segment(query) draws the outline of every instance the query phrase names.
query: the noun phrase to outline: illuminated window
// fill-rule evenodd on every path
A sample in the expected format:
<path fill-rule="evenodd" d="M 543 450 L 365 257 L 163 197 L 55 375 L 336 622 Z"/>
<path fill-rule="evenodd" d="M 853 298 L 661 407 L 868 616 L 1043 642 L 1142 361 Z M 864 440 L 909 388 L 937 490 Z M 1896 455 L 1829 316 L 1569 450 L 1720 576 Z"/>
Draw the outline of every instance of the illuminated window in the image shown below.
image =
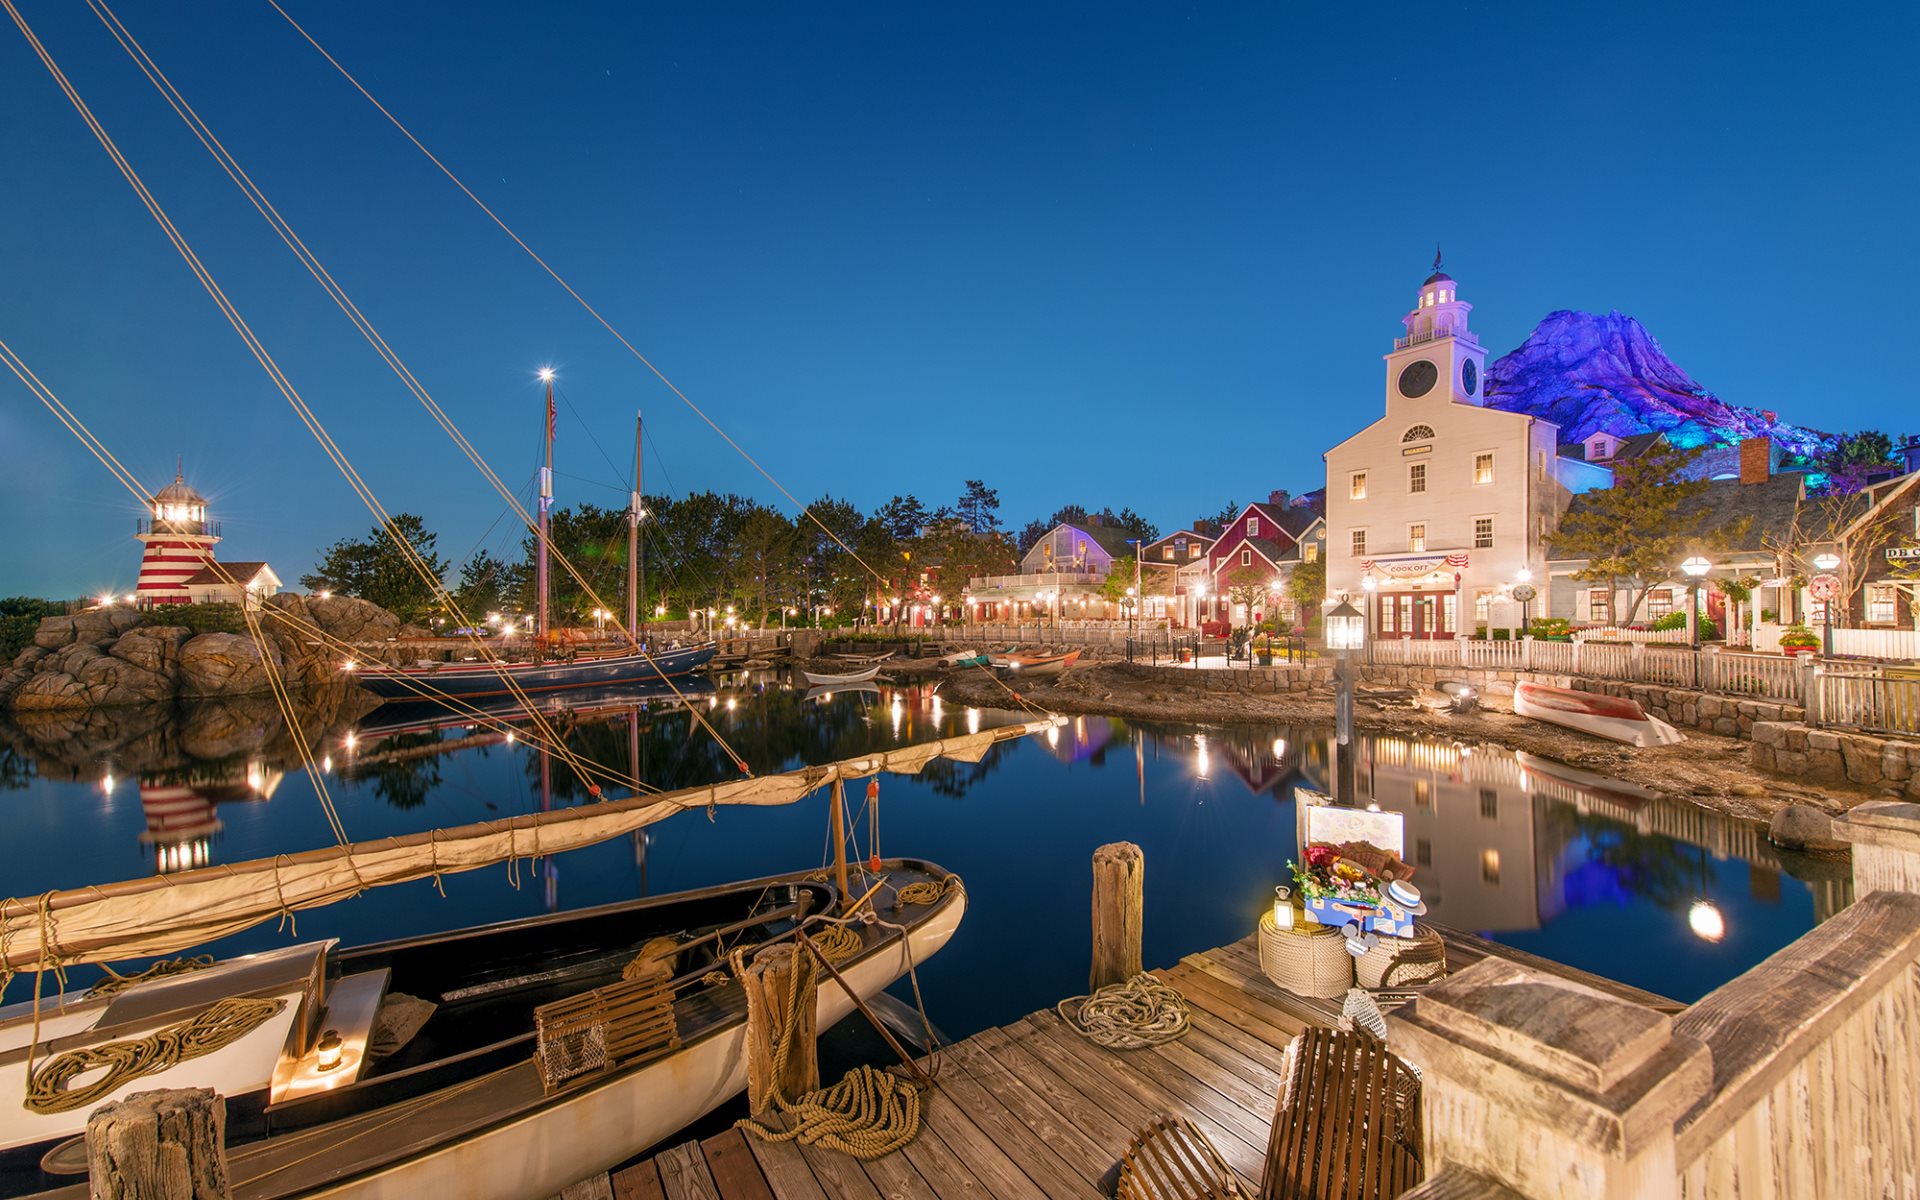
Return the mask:
<path fill-rule="evenodd" d="M 1351 532 L 1351 553 L 1355 556 L 1364 556 L 1367 552 L 1367 531 L 1363 529 L 1356 529 Z"/>
<path fill-rule="evenodd" d="M 1492 589 L 1476 589 L 1474 601 L 1474 618 L 1477 623 L 1485 624 L 1490 622 L 1490 607 L 1492 596 Z"/>
<path fill-rule="evenodd" d="M 1189 558 L 1194 559 L 1201 556 L 1204 547 L 1201 544 L 1196 542 L 1190 548 Z"/>
<path fill-rule="evenodd" d="M 1647 601 L 1647 612 L 1649 617 L 1656 619 L 1670 614 L 1675 611 L 1675 591 L 1671 588 L 1654 588 L 1649 591 Z"/>
<path fill-rule="evenodd" d="M 1175 559 L 1175 547 L 1170 545 L 1163 548 L 1163 558 L 1170 561 Z"/>
<path fill-rule="evenodd" d="M 1896 587 L 1890 584 L 1877 584 L 1868 586 L 1865 590 L 1866 621 L 1870 624 L 1893 624 L 1896 619 Z"/>
<path fill-rule="evenodd" d="M 1494 518 L 1490 516 L 1474 518 L 1474 547 L 1480 549 L 1491 548 L 1494 544 Z"/>
<path fill-rule="evenodd" d="M 1411 493 L 1424 493 L 1426 489 L 1426 463 L 1416 463 L 1409 466 L 1409 489 Z"/>
<path fill-rule="evenodd" d="M 1474 462 L 1474 485 L 1492 484 L 1494 476 L 1494 455 L 1490 452 L 1476 454 Z"/>
<path fill-rule="evenodd" d="M 1367 493 L 1367 472 L 1356 472 L 1351 476 L 1350 487 L 1350 498 L 1356 500 L 1366 499 Z"/>
<path fill-rule="evenodd" d="M 1403 435 L 1403 443 L 1434 439 L 1436 433 L 1431 426 L 1422 424 L 1411 427 Z"/>
<path fill-rule="evenodd" d="M 1492 820 L 1498 820 L 1498 795 L 1495 789 L 1481 788 L 1479 792 L 1480 814 L 1483 819 Z"/>
<path fill-rule="evenodd" d="M 1432 808 L 1432 784 L 1430 780 L 1422 779 L 1414 781 L 1414 804 L 1420 808 Z"/>
<path fill-rule="evenodd" d="M 1313 542 L 1309 542 L 1302 545 L 1302 553 L 1303 561 L 1309 563 L 1316 562 L 1318 555 L 1318 544 Z"/>
<path fill-rule="evenodd" d="M 1408 551 L 1413 552 L 1424 552 L 1426 545 L 1426 528 L 1425 523 L 1409 525 L 1408 530 Z"/>
<path fill-rule="evenodd" d="M 1602 588 L 1590 588 L 1588 592 L 1588 621 L 1603 623 L 1610 619 L 1610 604 L 1607 590 Z"/>
<path fill-rule="evenodd" d="M 1482 851 L 1481 858 L 1481 867 L 1483 879 L 1487 882 L 1497 884 L 1500 880 L 1500 855 L 1498 849 L 1487 849 Z"/>
<path fill-rule="evenodd" d="M 1259 536 L 1260 530 L 1258 517 L 1250 516 L 1247 520 L 1247 534 L 1250 538 Z"/>

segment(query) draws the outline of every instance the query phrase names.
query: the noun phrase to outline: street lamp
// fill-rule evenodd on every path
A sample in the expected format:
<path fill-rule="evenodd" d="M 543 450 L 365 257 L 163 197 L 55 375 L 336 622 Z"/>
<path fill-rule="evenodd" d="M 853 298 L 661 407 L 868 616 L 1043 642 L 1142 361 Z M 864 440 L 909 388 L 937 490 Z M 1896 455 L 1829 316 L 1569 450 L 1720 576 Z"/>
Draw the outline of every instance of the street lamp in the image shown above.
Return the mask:
<path fill-rule="evenodd" d="M 1327 647 L 1338 655 L 1336 670 L 1336 733 L 1338 744 L 1345 745 L 1352 741 L 1353 709 L 1353 685 L 1351 658 L 1353 652 L 1362 648 L 1365 640 L 1365 617 L 1346 600 L 1342 601 L 1324 616 L 1324 638 Z"/>
<path fill-rule="evenodd" d="M 1373 576 L 1369 574 L 1362 577 L 1361 584 L 1364 593 L 1363 602 L 1366 610 L 1363 615 L 1366 623 L 1366 627 L 1370 629 L 1377 628 L 1377 618 L 1375 606 L 1375 598 L 1380 582 Z"/>
<path fill-rule="evenodd" d="M 1833 596 L 1822 597 L 1823 627 L 1823 656 L 1831 660 L 1833 656 L 1832 619 Z M 1812 560 L 1814 566 L 1823 573 L 1830 573 L 1840 567 L 1842 560 L 1832 552 L 1824 552 Z"/>
<path fill-rule="evenodd" d="M 1689 577 L 1689 621 L 1691 633 L 1691 646 L 1696 651 L 1700 648 L 1698 613 L 1698 592 L 1701 579 L 1712 569 L 1713 563 L 1698 554 L 1682 561 L 1681 570 Z"/>
<path fill-rule="evenodd" d="M 1137 602 L 1137 589 L 1131 586 L 1126 589 L 1124 603 L 1127 614 L 1129 633 L 1134 631 L 1134 614 Z"/>

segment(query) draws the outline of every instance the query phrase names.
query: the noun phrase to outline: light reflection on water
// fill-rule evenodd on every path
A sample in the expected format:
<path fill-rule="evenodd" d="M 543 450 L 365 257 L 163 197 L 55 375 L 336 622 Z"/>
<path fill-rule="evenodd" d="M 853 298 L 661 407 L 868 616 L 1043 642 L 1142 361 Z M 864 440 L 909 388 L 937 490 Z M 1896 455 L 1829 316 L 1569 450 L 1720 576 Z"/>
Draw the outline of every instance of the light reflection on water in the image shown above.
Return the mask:
<path fill-rule="evenodd" d="M 1406 851 L 1435 919 L 1683 1000 L 1693 999 L 1779 948 L 1847 900 L 1841 871 L 1778 855 L 1754 829 L 1536 759 L 1438 741 L 1364 737 L 1343 760 L 1320 731 L 1256 726 L 1196 729 L 1078 716 L 1050 734 L 998 745 L 976 765 L 937 760 L 922 776 L 882 780 L 880 853 L 927 857 L 962 874 L 971 910 L 958 936 L 922 973 L 934 1021 L 956 1036 L 1016 1018 L 1086 986 L 1090 852 L 1105 841 L 1132 840 L 1146 849 L 1146 961 L 1161 965 L 1246 935 L 1297 853 L 1302 788 L 1405 814 Z M 82 726 L 43 723 L 0 730 L 0 799 L 15 851 L 0 871 L 0 892 L 14 895 L 306 849 L 331 841 L 310 779 L 287 755 L 270 713 L 227 704 L 216 713 L 94 715 Z M 224 954 L 322 936 L 354 943 L 672 891 L 819 864 L 827 852 L 823 799 L 780 808 L 723 808 L 679 814 L 639 834 L 541 862 L 445 877 L 443 900 L 428 882 L 394 887 L 215 943 Z M 386 709 L 358 727 L 311 730 L 347 832 L 361 840 L 589 801 L 585 782 L 514 732 L 413 722 Z M 806 692 L 764 674 L 738 686 L 682 690 L 759 773 L 1012 722 L 1020 715 L 947 703 L 925 686 Z M 733 777 L 727 756 L 671 697 L 589 696 L 547 707 L 574 754 L 671 789 Z"/>

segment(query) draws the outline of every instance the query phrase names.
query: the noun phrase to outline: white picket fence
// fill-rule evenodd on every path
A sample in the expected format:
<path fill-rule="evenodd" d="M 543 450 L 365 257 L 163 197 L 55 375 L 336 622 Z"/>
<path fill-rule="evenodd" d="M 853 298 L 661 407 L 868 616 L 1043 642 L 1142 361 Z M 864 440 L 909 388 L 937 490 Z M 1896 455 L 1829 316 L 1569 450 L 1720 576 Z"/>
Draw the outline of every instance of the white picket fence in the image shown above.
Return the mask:
<path fill-rule="evenodd" d="M 1911 661 L 1920 660 L 1920 631 L 1882 628 L 1836 628 L 1832 631 L 1834 653 L 1839 656 Z"/>
<path fill-rule="evenodd" d="M 1799 659 L 1708 647 L 1696 652 L 1687 647 L 1644 643 L 1603 641 L 1548 642 L 1535 639 L 1518 641 L 1381 639 L 1370 645 L 1371 661 L 1378 664 L 1524 671 L 1643 683 L 1803 704 L 1807 685 Z M 1851 673 L 1874 670 L 1861 664 L 1828 664 L 1829 671 Z"/>

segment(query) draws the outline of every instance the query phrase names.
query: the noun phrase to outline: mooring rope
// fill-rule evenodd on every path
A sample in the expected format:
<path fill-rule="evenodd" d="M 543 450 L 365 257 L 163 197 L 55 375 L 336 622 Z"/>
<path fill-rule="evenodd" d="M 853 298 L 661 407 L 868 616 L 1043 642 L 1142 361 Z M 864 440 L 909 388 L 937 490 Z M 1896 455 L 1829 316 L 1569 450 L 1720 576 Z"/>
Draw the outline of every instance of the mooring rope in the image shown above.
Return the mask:
<path fill-rule="evenodd" d="M 190 1019 L 165 1027 L 143 1038 L 123 1040 L 65 1051 L 49 1059 L 29 1076 L 23 1105 L 30 1111 L 43 1114 L 61 1113 L 87 1107 L 133 1080 L 220 1050 L 251 1033 L 285 1006 L 282 999 L 225 998 Z M 106 1072 L 83 1086 L 67 1088 L 75 1079 L 104 1067 Z"/>
<path fill-rule="evenodd" d="M 1122 1050 L 1137 1049 L 1169 1042 L 1185 1034 L 1190 1027 L 1190 1010 L 1183 994 L 1150 974 L 1140 972 L 1125 982 L 1107 985 L 1086 996 L 1073 997 L 1060 1001 L 1055 1007 L 1062 1020 L 1077 1033 L 1104 1048 Z M 1078 1001 L 1078 1009 L 1071 1015 L 1068 1006 Z"/>
<path fill-rule="evenodd" d="M 211 967 L 216 960 L 209 954 L 157 961 L 143 971 L 129 975 L 121 975 L 109 965 L 101 964 L 108 975 L 94 984 L 87 992 L 88 997 L 110 996 L 147 981 Z"/>

